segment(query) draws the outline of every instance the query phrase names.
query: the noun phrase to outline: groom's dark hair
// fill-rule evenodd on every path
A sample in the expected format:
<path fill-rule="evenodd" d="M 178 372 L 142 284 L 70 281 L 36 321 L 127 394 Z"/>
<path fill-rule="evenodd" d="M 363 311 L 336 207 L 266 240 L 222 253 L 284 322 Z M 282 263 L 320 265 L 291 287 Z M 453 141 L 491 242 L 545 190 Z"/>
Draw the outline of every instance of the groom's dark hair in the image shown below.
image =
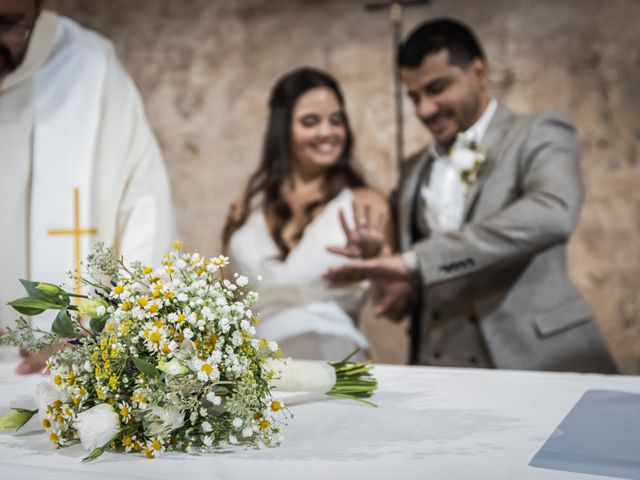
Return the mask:
<path fill-rule="evenodd" d="M 480 43 L 471 29 L 461 22 L 450 18 L 440 18 L 423 23 L 416 27 L 400 45 L 398 49 L 397 61 L 401 68 L 415 69 L 420 66 L 426 56 L 445 49 L 449 52 L 449 63 L 465 69 L 476 57 L 486 61 L 486 56 Z"/>

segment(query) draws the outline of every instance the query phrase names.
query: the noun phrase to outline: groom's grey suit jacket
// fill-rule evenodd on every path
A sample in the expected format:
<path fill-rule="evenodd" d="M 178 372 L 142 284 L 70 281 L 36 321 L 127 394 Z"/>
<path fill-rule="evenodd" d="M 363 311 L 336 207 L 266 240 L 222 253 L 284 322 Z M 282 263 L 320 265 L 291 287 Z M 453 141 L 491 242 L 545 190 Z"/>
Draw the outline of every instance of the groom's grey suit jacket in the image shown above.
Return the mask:
<path fill-rule="evenodd" d="M 579 143 L 574 127 L 558 114 L 518 115 L 499 105 L 482 142 L 488 156 L 476 181 L 470 185 L 466 201 L 463 226 L 455 232 L 418 232 L 415 219 L 419 212 L 417 197 L 421 185 L 428 182 L 432 160 L 426 150 L 406 160 L 394 198 L 399 236 L 398 241 L 402 250 L 414 249 L 418 254 L 419 270 L 416 294 L 418 309 L 412 324 L 413 362 L 423 364 L 462 366 L 491 366 L 499 368 L 601 372 L 612 373 L 615 369 L 589 307 L 569 278 L 566 263 L 566 245 L 577 224 L 583 198 Z M 475 339 L 468 336 L 474 331 Z"/>

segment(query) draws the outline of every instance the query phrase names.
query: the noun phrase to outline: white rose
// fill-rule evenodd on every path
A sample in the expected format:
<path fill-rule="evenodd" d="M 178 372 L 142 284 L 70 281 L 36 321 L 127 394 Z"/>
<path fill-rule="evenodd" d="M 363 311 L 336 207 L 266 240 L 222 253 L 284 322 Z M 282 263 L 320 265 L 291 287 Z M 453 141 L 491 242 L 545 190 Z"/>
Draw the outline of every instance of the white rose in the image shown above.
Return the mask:
<path fill-rule="evenodd" d="M 473 167 L 475 163 L 478 158 L 478 152 L 467 148 L 454 148 L 451 154 L 450 159 L 454 167 L 460 171 L 469 170 Z"/>
<path fill-rule="evenodd" d="M 37 385 L 35 395 L 36 399 L 36 403 L 38 407 L 40 416 L 44 418 L 47 406 L 56 401 L 59 400 L 64 403 L 69 402 L 69 394 L 64 390 L 59 390 L 49 381 L 44 381 Z"/>
<path fill-rule="evenodd" d="M 120 430 L 120 424 L 119 417 L 111 405 L 104 403 L 95 406 L 77 415 L 76 420 L 73 425 L 77 431 L 84 450 L 92 451 L 96 448 L 104 446 L 117 435 Z"/>
<path fill-rule="evenodd" d="M 146 417 L 150 422 L 146 429 L 146 434 L 149 436 L 153 436 L 164 435 L 180 427 L 184 424 L 184 414 L 177 409 L 171 408 L 166 409 L 155 405 L 147 412 Z"/>

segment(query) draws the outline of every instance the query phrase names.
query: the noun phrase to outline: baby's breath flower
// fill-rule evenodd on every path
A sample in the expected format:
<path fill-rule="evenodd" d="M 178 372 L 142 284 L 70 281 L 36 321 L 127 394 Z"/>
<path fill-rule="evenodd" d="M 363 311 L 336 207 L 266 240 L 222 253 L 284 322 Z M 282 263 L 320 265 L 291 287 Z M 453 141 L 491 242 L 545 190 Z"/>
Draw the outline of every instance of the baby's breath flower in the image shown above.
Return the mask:
<path fill-rule="evenodd" d="M 220 405 L 222 400 L 220 396 L 216 395 L 215 392 L 212 391 L 206 394 L 206 399 L 210 402 L 215 406 L 216 406 Z"/>

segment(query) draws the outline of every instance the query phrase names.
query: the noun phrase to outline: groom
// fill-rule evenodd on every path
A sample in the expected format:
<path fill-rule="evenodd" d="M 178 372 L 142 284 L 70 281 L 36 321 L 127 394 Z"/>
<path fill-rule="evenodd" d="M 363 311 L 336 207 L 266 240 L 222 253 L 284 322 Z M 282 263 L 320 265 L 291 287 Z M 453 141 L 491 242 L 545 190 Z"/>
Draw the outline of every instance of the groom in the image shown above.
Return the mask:
<path fill-rule="evenodd" d="M 394 197 L 400 254 L 355 262 L 329 271 L 326 278 L 336 283 L 375 279 L 382 289 L 376 307 L 378 313 L 397 317 L 412 310 L 411 363 L 446 366 L 616 373 L 615 368 L 599 332 L 591 310 L 569 278 L 566 263 L 566 245 L 577 224 L 583 197 L 579 143 L 574 127 L 558 114 L 523 115 L 514 113 L 488 95 L 489 68 L 482 47 L 469 27 L 453 19 L 439 19 L 421 24 L 399 47 L 398 58 L 402 77 L 418 117 L 434 137 L 434 143 L 406 161 Z"/>

